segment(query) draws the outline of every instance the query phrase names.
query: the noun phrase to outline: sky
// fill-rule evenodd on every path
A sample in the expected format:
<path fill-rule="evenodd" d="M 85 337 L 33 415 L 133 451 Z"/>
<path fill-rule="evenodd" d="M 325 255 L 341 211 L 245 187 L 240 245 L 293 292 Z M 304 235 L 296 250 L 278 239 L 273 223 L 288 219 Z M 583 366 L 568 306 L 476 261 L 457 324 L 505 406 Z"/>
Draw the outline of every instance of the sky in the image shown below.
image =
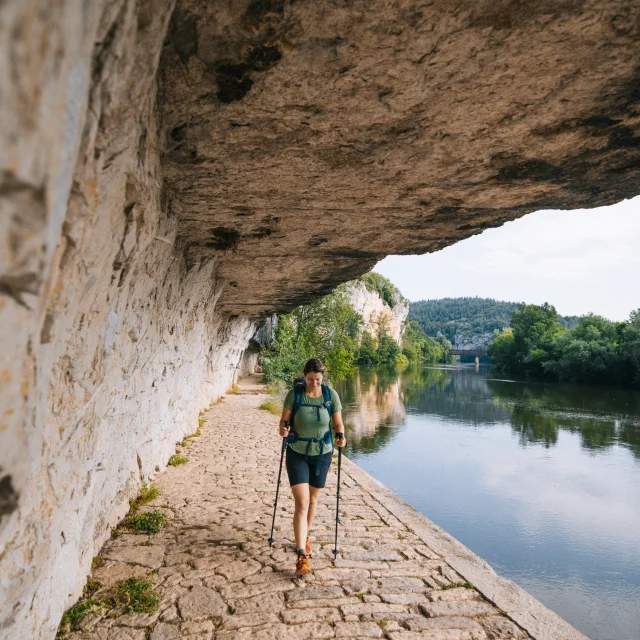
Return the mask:
<path fill-rule="evenodd" d="M 490 229 L 435 253 L 418 256 L 389 256 L 377 264 L 373 270 L 389 278 L 410 301 L 451 297 L 476 296 L 508 301 L 540 304 L 547 302 L 553 304 L 561 315 L 582 315 L 592 312 L 616 321 L 628 319 L 631 310 L 640 308 L 640 196 L 608 207 L 566 211 L 538 211 L 494 229 Z"/>

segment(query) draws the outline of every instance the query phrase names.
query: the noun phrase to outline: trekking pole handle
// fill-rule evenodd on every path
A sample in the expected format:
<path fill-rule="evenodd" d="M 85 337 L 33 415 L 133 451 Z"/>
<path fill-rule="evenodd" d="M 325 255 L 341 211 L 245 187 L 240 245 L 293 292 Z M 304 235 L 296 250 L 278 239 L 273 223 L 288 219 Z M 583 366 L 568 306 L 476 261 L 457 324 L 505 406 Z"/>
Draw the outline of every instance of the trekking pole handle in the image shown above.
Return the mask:
<path fill-rule="evenodd" d="M 336 439 L 340 439 L 344 438 L 344 433 L 338 432 L 336 432 L 335 435 Z"/>

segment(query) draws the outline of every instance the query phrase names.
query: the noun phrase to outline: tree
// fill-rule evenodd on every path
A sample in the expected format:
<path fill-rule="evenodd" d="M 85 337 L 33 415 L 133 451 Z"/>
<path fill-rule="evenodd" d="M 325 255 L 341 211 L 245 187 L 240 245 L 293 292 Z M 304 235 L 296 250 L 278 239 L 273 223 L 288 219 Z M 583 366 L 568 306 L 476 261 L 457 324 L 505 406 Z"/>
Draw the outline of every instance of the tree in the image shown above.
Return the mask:
<path fill-rule="evenodd" d="M 362 335 L 357 360 L 358 364 L 366 366 L 373 366 L 378 363 L 377 344 L 376 340 L 369 332 L 365 331 Z"/>
<path fill-rule="evenodd" d="M 515 353 L 514 358 L 514 363 L 516 370 L 529 375 L 540 376 L 544 374 L 544 363 L 550 359 L 554 341 L 558 335 L 566 331 L 558 321 L 557 309 L 545 302 L 543 305 L 532 305 L 520 304 L 511 316 L 511 328 L 513 333 Z"/>
<path fill-rule="evenodd" d="M 640 386 L 640 309 L 631 312 L 629 321 L 621 332 L 620 346 L 622 355 L 628 363 L 634 383 Z"/>
<path fill-rule="evenodd" d="M 498 371 L 509 372 L 514 371 L 517 367 L 515 356 L 516 352 L 514 335 L 512 328 L 505 328 L 504 330 L 494 330 L 494 337 L 487 350 L 491 363 Z"/>
<path fill-rule="evenodd" d="M 341 286 L 334 292 L 310 304 L 299 307 L 289 314 L 281 315 L 275 338 L 269 349 L 263 350 L 262 358 L 265 380 L 269 382 L 279 379 L 289 383 L 297 376 L 301 375 L 304 362 L 311 357 L 319 357 L 327 367 L 330 378 L 334 381 L 341 380 L 353 371 L 359 336 L 361 331 L 362 319 L 348 302 L 346 287 Z"/>

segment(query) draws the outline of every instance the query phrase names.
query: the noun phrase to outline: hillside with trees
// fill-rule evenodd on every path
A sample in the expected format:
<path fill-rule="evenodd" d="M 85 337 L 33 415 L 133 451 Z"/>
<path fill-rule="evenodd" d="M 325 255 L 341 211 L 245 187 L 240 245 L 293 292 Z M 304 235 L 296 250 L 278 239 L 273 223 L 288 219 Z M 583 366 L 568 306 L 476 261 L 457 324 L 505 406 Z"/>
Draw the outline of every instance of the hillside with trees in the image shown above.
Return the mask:
<path fill-rule="evenodd" d="M 415 322 L 407 321 L 399 344 L 389 333 L 387 322 L 379 322 L 375 333 L 365 330 L 362 316 L 350 304 L 349 286 L 352 282 L 340 286 L 332 293 L 308 305 L 301 306 L 290 313 L 279 316 L 273 339 L 268 347 L 262 349 L 261 360 L 266 382 L 283 381 L 288 384 L 301 373 L 305 361 L 312 357 L 319 357 L 327 366 L 331 380 L 336 382 L 348 376 L 358 366 L 390 365 L 403 367 L 412 362 L 450 362 L 452 357 L 452 345 L 444 336 L 433 338 L 425 334 Z M 395 285 L 379 274 L 369 273 L 361 278 L 369 291 L 375 291 L 389 308 L 406 301 Z"/>
<path fill-rule="evenodd" d="M 559 322 L 559 317 L 554 307 L 546 303 L 542 305 L 531 305 L 521 304 L 512 314 L 510 327 L 497 331 L 488 351 L 491 362 L 495 369 L 506 373 L 561 381 L 619 385 L 626 386 L 640 386 L 640 310 L 632 312 L 627 322 L 612 322 L 600 316 L 590 314 L 580 318 L 574 329 L 568 329 Z"/>
<path fill-rule="evenodd" d="M 409 303 L 409 318 L 417 322 L 421 329 L 428 335 L 435 338 L 441 335 L 445 337 L 456 346 L 462 343 L 488 344 L 493 336 L 493 332 L 510 326 L 511 317 L 520 303 L 500 301 L 490 298 L 462 297 L 420 301 Z M 559 316 L 559 322 L 567 328 L 574 328 L 579 320 L 577 316 Z"/>

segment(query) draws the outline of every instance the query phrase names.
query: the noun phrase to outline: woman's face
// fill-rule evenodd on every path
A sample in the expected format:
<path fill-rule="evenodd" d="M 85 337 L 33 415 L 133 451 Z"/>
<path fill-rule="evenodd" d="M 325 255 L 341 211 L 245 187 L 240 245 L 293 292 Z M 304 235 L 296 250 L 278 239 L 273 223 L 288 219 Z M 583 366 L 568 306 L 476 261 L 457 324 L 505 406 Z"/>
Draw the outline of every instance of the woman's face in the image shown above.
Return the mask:
<path fill-rule="evenodd" d="M 321 389 L 323 378 L 323 373 L 310 372 L 305 375 L 306 387 L 306 392 L 312 392 L 317 391 Z"/>

